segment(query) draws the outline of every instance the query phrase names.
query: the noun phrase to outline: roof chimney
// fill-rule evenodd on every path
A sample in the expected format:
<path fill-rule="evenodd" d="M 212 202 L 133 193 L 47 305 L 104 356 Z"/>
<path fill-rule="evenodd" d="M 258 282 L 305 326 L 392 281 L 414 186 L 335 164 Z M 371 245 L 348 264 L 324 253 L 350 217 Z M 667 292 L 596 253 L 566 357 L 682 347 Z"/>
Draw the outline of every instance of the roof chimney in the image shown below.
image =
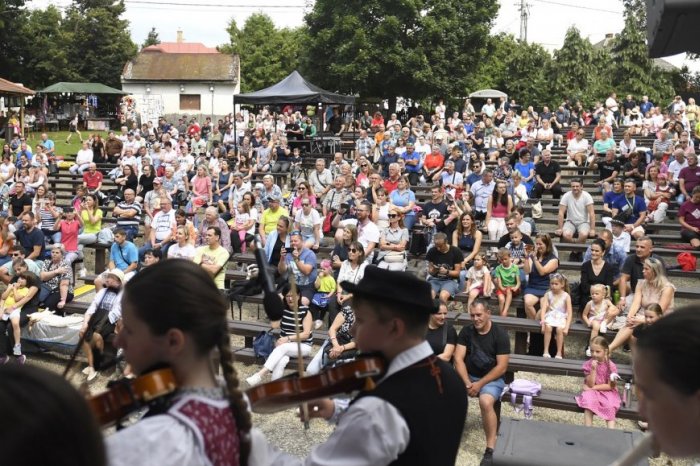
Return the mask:
<path fill-rule="evenodd" d="M 176 42 L 178 43 L 182 43 L 184 42 L 183 31 L 180 29 L 178 29 L 177 32 L 177 37 Z"/>

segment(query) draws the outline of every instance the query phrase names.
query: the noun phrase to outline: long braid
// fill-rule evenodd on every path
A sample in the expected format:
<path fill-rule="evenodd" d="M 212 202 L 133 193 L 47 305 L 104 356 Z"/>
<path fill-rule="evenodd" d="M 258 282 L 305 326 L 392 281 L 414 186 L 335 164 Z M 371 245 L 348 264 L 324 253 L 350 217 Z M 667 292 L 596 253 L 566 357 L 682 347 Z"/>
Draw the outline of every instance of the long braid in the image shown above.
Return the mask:
<path fill-rule="evenodd" d="M 250 431 L 252 427 L 252 423 L 248 406 L 243 397 L 243 393 L 239 388 L 239 382 L 238 375 L 233 365 L 233 356 L 230 343 L 230 334 L 226 330 L 222 335 L 218 347 L 220 358 L 220 362 L 227 389 L 231 411 L 239 433 L 240 449 L 240 466 L 247 466 L 249 456 L 251 448 Z"/>

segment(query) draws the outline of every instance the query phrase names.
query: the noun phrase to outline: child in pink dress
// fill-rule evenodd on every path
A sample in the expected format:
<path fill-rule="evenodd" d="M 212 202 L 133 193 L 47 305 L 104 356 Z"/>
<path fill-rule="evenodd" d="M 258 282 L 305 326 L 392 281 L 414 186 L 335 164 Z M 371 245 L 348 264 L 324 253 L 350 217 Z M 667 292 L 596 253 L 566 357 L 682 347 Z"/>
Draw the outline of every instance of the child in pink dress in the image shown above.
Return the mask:
<path fill-rule="evenodd" d="M 583 392 L 575 398 L 579 407 L 584 408 L 584 425 L 592 426 L 594 414 L 605 420 L 608 428 L 614 428 L 616 416 L 621 404 L 621 399 L 616 387 L 616 381 L 619 377 L 616 366 L 609 358 L 609 348 L 607 340 L 603 337 L 599 336 L 593 339 L 590 345 L 592 358 L 584 363 L 583 368 L 585 376 Z"/>

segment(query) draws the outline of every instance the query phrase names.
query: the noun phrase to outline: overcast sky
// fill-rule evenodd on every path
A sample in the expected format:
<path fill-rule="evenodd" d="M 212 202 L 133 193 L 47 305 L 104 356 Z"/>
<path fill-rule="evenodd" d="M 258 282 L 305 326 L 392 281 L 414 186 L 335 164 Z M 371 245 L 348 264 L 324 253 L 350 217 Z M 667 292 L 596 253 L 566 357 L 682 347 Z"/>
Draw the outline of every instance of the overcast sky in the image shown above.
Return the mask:
<path fill-rule="evenodd" d="M 294 27 L 302 24 L 306 6 L 314 0 L 125 0 L 127 9 L 125 18 L 129 20 L 133 41 L 141 45 L 152 27 L 156 28 L 162 41 L 175 41 L 177 29 L 182 29 L 186 41 L 203 43 L 208 46 L 216 46 L 228 41 L 226 27 L 232 16 L 240 27 L 253 12 L 261 11 L 269 15 L 279 27 Z M 589 0 L 584 4 L 577 0 L 527 0 L 529 5 L 528 41 L 538 43 L 551 50 L 561 47 L 568 26 L 574 25 L 594 43 L 603 39 L 606 33 L 618 33 L 623 27 L 622 0 Z M 520 25 L 519 0 L 499 0 L 500 6 L 493 33 L 507 32 L 519 37 Z M 34 0 L 28 5 L 43 8 L 50 3 L 64 7 L 70 4 L 70 0 Z M 686 62 L 683 55 L 666 58 L 678 67 L 685 63 L 692 69 L 700 71 L 700 63 Z"/>

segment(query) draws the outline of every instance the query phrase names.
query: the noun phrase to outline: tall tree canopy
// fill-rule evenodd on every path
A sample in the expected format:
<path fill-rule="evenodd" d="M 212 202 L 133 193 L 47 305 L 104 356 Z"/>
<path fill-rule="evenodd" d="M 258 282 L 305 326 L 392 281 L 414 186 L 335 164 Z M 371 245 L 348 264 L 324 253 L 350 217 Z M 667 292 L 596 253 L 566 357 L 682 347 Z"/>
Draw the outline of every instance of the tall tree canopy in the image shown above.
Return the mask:
<path fill-rule="evenodd" d="M 305 44 L 305 33 L 303 28 L 287 29 L 289 28 L 277 29 L 268 14 L 256 13 L 246 19 L 242 30 L 238 29 L 235 19 L 231 19 L 227 29 L 230 38 L 229 43 L 218 47 L 222 53 L 239 53 L 241 72 L 241 92 L 251 92 L 274 84 L 299 67 L 300 55 Z"/>
<path fill-rule="evenodd" d="M 120 88 L 120 77 L 124 64 L 136 55 L 137 47 L 131 39 L 129 29 L 129 22 L 121 18 L 125 11 L 125 6 L 123 0 L 75 0 L 67 11 L 64 24 L 66 36 L 66 44 L 69 60 L 81 80 L 92 82 L 98 82 L 114 87 Z"/>
<path fill-rule="evenodd" d="M 484 57 L 484 46 L 498 9 L 497 0 L 349 0 L 341 2 L 334 0 L 316 0 L 313 9 L 305 18 L 310 34 L 305 49 L 307 57 L 305 73 L 313 82 L 331 90 L 377 97 L 409 96 L 417 99 L 433 96 L 461 96 L 465 94 L 469 76 Z"/>
<path fill-rule="evenodd" d="M 25 0 L 0 0 L 0 44 L 2 44 L 2 51 L 0 54 L 0 69 L 4 78 L 16 81 L 22 81 L 22 43 L 24 39 L 18 41 L 18 38 L 22 38 L 21 29 L 27 15 L 24 9 Z"/>

